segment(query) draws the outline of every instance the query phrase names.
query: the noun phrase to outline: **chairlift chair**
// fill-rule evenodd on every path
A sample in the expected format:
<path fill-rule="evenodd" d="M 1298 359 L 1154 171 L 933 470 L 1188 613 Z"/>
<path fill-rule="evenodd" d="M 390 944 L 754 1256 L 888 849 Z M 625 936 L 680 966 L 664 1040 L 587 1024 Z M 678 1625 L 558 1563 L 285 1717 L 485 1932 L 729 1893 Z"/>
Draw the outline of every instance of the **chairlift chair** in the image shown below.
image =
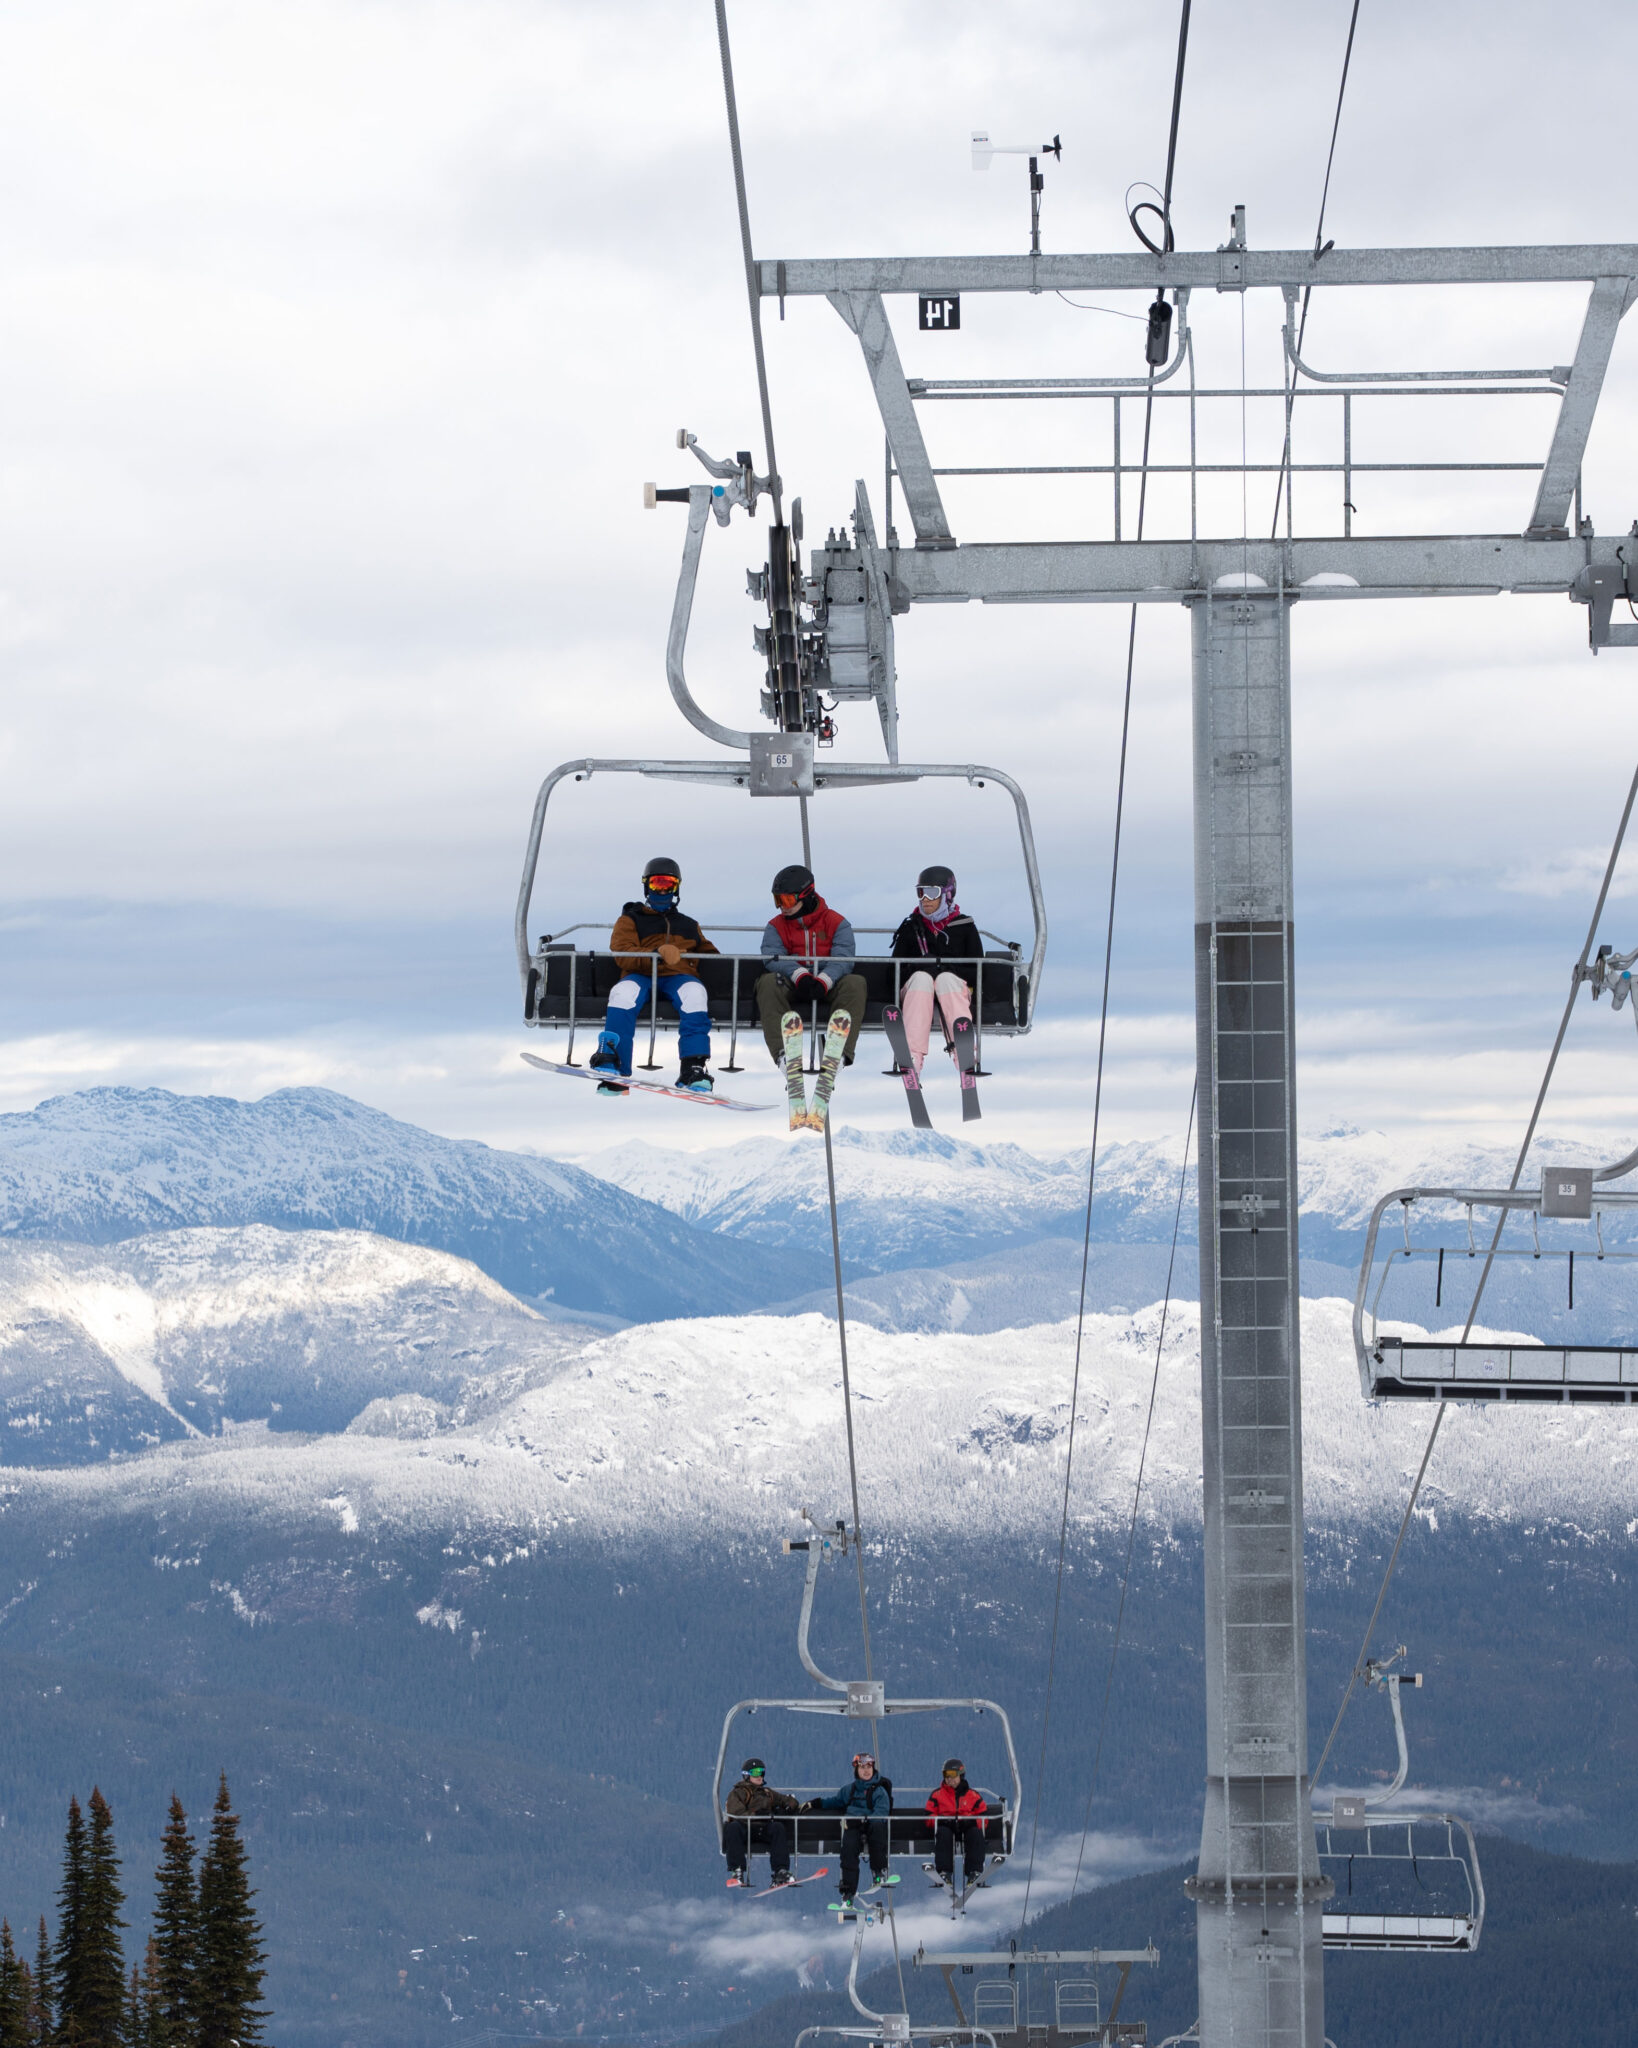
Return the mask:
<path fill-rule="evenodd" d="M 796 2038 L 795 2048 L 812 2039 L 824 2037 L 865 2041 L 879 2048 L 909 2048 L 914 2041 L 945 2043 L 964 2041 L 971 2047 L 1004 2048 L 994 2035 L 981 2024 L 963 2022 L 953 2027 L 947 2022 L 936 2025 L 912 2025 L 908 2012 L 878 2014 L 865 2005 L 858 1992 L 857 1975 L 866 1928 L 887 1918 L 888 1908 L 880 1905 L 860 1908 L 851 1916 L 856 1922 L 846 1988 L 853 2006 L 871 2025 L 863 2026 L 817 2025 L 802 2029 Z"/>
<path fill-rule="evenodd" d="M 1589 1225 L 1593 1241 L 1578 1248 L 1582 1260 L 1633 1262 L 1638 1251 L 1605 1245 L 1604 1217 L 1638 1211 L 1638 1193 L 1607 1191 L 1600 1183 L 1621 1177 L 1638 1164 L 1637 1153 L 1605 1167 L 1545 1168 L 1539 1188 L 1502 1190 L 1455 1187 L 1405 1187 L 1384 1195 L 1371 1212 L 1352 1317 L 1356 1357 L 1366 1398 L 1630 1404 L 1638 1397 L 1638 1346 L 1552 1344 L 1406 1336 L 1381 1329 L 1378 1312 L 1395 1261 L 1435 1263 L 1437 1304 L 1442 1297 L 1447 1264 L 1490 1257 L 1491 1244 L 1475 1239 L 1474 1211 L 1529 1217 L 1531 1245 L 1494 1248 L 1496 1260 L 1525 1260 L 1564 1270 L 1573 1309 L 1577 1246 L 1540 1243 L 1540 1219 Z M 1456 1205 L 1466 1210 L 1466 1237 L 1453 1244 L 1412 1240 L 1411 1211 L 1426 1202 Z M 1378 1245 L 1384 1217 L 1400 1204 L 1403 1243 L 1389 1245 L 1379 1260 Z"/>
<path fill-rule="evenodd" d="M 1343 1793 L 1334 1797 L 1330 1820 L 1315 1819 L 1321 1864 L 1341 1881 L 1322 1910 L 1322 1938 L 1325 1949 L 1473 1953 L 1478 1947 L 1485 1911 L 1485 1892 L 1472 1825 L 1454 1814 L 1392 1806 L 1408 1775 L 1408 1753 L 1399 1694 L 1402 1684 L 1420 1688 L 1422 1676 L 1393 1669 L 1406 1653 L 1402 1645 L 1390 1658 L 1369 1661 L 1363 1670 L 1368 1687 L 1388 1694 L 1398 1749 L 1398 1768 L 1392 1783 L 1378 1795 Z M 1406 1873 L 1423 1896 L 1406 1912 Z"/>
<path fill-rule="evenodd" d="M 954 1982 L 956 1970 L 967 1976 L 979 1971 L 1005 1970 L 1005 1975 L 979 1975 L 973 1988 L 972 2023 L 991 2033 L 999 2048 L 1104 2048 L 1147 2042 L 1147 2022 L 1119 2018 L 1131 1969 L 1137 1964 L 1157 1965 L 1160 1953 L 1151 1943 L 1141 1950 L 1025 1950 L 1014 1941 L 1007 1949 L 937 1952 L 919 1946 L 910 1959 L 915 1967 L 940 1970 L 953 2005 L 964 2022 L 967 2016 Z M 1053 1971 L 1050 2021 L 1035 2021 L 1028 2006 L 1020 2016 L 1020 1986 L 1033 1968 Z M 1085 1974 L 1103 1967 L 1117 1967 L 1120 1974 L 1108 2014 L 1102 2014 L 1097 1976 Z M 1064 1977 L 1066 1967 L 1078 1974 Z"/>
<path fill-rule="evenodd" d="M 527 1025 L 569 1028 L 568 1061 L 573 1064 L 575 1028 L 602 1025 L 608 996 L 624 972 L 606 945 L 587 944 L 578 934 L 608 930 L 612 920 L 570 922 L 530 943 L 530 917 L 548 805 L 559 783 L 585 783 L 597 775 L 629 775 L 699 786 L 786 796 L 932 780 L 957 780 L 980 789 L 993 782 L 1012 797 L 1033 916 L 1033 936 L 1027 956 L 1020 942 L 999 940 L 979 959 L 954 963 L 972 967 L 978 985 L 973 1024 L 981 1058 L 983 1035 L 1021 1036 L 1030 1030 L 1047 941 L 1045 907 L 1027 802 L 1016 781 L 999 770 L 974 764 L 837 763 L 815 766 L 812 734 L 749 735 L 749 750 L 733 760 L 693 761 L 587 758 L 563 763 L 547 776 L 536 797 L 515 913 L 514 936 Z M 731 1033 L 724 1071 L 736 1071 L 739 1032 L 759 1033 L 753 990 L 766 965 L 757 946 L 764 926 L 703 922 L 715 934 L 749 935 L 743 950 L 689 958 L 688 969 L 705 983 L 712 1022 Z M 903 980 L 917 963 L 861 951 L 857 964 L 868 990 L 863 1029 L 881 1031 L 883 1010 L 898 1003 Z M 650 1001 L 647 1067 L 653 1068 L 658 1031 L 675 1028 Z M 890 928 L 862 927 L 860 939 L 890 938 Z M 814 1032 L 822 1035 L 815 1005 Z M 656 956 L 651 972 L 663 971 Z"/>
<path fill-rule="evenodd" d="M 995 1717 L 1003 1737 L 1011 1784 L 1004 1795 L 982 1787 L 989 1810 L 983 1825 L 987 1865 L 1011 1854 L 1022 1798 L 1022 1784 L 1009 1717 L 996 1701 L 970 1697 L 888 1698 L 883 1679 L 836 1680 L 818 1668 L 810 1652 L 808 1637 L 818 1567 L 823 1556 L 845 1556 L 853 1540 L 842 1523 L 833 1530 L 783 1542 L 786 1553 L 807 1552 L 807 1562 L 797 1635 L 798 1654 L 806 1671 L 831 1696 L 818 1698 L 753 1698 L 738 1701 L 725 1715 L 712 1782 L 712 1828 L 719 1853 L 724 1848 L 725 1813 L 723 1783 L 732 1727 L 739 1715 L 771 1710 L 870 1721 L 901 1714 L 963 1711 Z M 890 1857 L 923 1859 L 933 1852 L 935 1819 L 923 1809 L 930 1788 L 906 1788 L 903 1806 L 896 1797 L 888 1823 Z M 836 1812 L 781 1815 L 792 1831 L 794 1855 L 835 1856 L 840 1848 L 845 1817 Z M 800 1802 L 814 1799 L 835 1790 L 829 1787 L 788 1788 Z"/>

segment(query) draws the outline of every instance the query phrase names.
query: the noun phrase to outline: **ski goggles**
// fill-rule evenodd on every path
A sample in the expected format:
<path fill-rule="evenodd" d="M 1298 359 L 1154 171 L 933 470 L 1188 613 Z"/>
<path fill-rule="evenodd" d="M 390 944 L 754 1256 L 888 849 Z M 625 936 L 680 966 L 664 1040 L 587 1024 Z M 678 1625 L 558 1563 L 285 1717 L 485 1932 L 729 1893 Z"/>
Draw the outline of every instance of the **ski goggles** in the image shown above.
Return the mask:
<path fill-rule="evenodd" d="M 788 912 L 797 908 L 802 900 L 802 892 L 793 893 L 783 892 L 776 896 L 775 901 L 782 910 Z"/>
<path fill-rule="evenodd" d="M 875 1770 L 875 1758 L 868 1753 L 860 1753 L 852 1759 L 855 1770 L 866 1767 Z"/>
<path fill-rule="evenodd" d="M 936 899 L 943 895 L 945 884 L 918 884 L 918 895 L 925 899 Z"/>
<path fill-rule="evenodd" d="M 680 886 L 680 877 L 668 875 L 651 875 L 645 879 L 644 885 L 646 892 L 663 894 L 676 892 Z"/>
<path fill-rule="evenodd" d="M 748 1779 L 760 1782 L 764 1780 L 766 1774 L 763 1768 L 759 1767 L 745 1771 L 741 1774 Z"/>

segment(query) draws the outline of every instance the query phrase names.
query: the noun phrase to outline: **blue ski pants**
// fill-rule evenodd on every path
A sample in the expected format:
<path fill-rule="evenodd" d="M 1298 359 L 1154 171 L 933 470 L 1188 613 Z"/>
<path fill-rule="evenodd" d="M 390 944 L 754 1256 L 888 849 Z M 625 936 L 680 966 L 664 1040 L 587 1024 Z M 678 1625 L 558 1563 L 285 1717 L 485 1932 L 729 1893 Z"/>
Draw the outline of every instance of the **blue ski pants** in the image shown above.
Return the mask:
<path fill-rule="evenodd" d="M 710 1031 L 708 998 L 704 983 L 695 975 L 678 973 L 658 976 L 659 995 L 671 1002 L 679 1017 L 679 1058 L 710 1057 Z M 627 974 L 610 993 L 605 1020 L 605 1032 L 614 1036 L 620 1059 L 620 1070 L 623 1075 L 631 1075 L 634 1040 L 638 1019 L 650 998 L 652 977 L 647 974 Z"/>

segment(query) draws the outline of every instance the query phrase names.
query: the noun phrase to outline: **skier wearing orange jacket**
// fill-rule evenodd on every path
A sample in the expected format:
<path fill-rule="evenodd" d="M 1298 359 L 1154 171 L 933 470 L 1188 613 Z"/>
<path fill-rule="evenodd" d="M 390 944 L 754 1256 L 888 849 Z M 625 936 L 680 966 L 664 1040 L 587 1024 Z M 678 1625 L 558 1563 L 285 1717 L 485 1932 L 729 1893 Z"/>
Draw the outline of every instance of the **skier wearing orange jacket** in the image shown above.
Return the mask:
<path fill-rule="evenodd" d="M 953 1884 L 955 1848 L 959 1840 L 962 1850 L 965 1887 L 969 1888 L 980 1880 L 985 1861 L 984 1820 L 988 1810 L 984 1797 L 969 1785 L 962 1760 L 952 1756 L 943 1766 L 942 1781 L 925 1803 L 925 1810 L 936 1818 L 933 1871 L 937 1883 L 950 1888 Z"/>

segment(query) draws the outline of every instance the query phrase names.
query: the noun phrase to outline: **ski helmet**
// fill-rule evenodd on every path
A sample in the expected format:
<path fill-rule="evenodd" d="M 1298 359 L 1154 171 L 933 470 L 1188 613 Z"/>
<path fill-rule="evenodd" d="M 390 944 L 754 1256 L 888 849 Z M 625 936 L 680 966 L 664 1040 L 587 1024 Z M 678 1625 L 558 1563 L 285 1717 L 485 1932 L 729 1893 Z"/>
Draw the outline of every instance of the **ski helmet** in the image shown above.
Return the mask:
<path fill-rule="evenodd" d="M 872 1753 L 867 1752 L 856 1753 L 852 1760 L 853 1766 L 856 1774 L 860 1765 L 867 1764 L 874 1770 L 876 1761 Z"/>
<path fill-rule="evenodd" d="M 646 863 L 641 874 L 646 893 L 652 880 L 657 877 L 670 882 L 674 889 L 680 887 L 681 872 L 679 863 L 662 857 L 656 857 Z"/>
<path fill-rule="evenodd" d="M 772 893 L 776 899 L 783 894 L 802 896 L 812 891 L 814 887 L 814 877 L 810 869 L 800 863 L 793 863 L 782 868 L 775 876 L 771 885 Z"/>
<path fill-rule="evenodd" d="M 956 1775 L 965 1776 L 965 1766 L 961 1759 L 953 1757 L 947 1759 L 941 1768 L 944 1776 Z"/>
<path fill-rule="evenodd" d="M 953 872 L 949 867 L 939 864 L 933 864 L 924 868 L 918 877 L 918 889 L 929 890 L 933 888 L 953 888 L 956 879 Z"/>
<path fill-rule="evenodd" d="M 750 1757 L 745 1760 L 741 1768 L 741 1776 L 765 1775 L 766 1767 L 762 1759 L 758 1757 Z"/>

